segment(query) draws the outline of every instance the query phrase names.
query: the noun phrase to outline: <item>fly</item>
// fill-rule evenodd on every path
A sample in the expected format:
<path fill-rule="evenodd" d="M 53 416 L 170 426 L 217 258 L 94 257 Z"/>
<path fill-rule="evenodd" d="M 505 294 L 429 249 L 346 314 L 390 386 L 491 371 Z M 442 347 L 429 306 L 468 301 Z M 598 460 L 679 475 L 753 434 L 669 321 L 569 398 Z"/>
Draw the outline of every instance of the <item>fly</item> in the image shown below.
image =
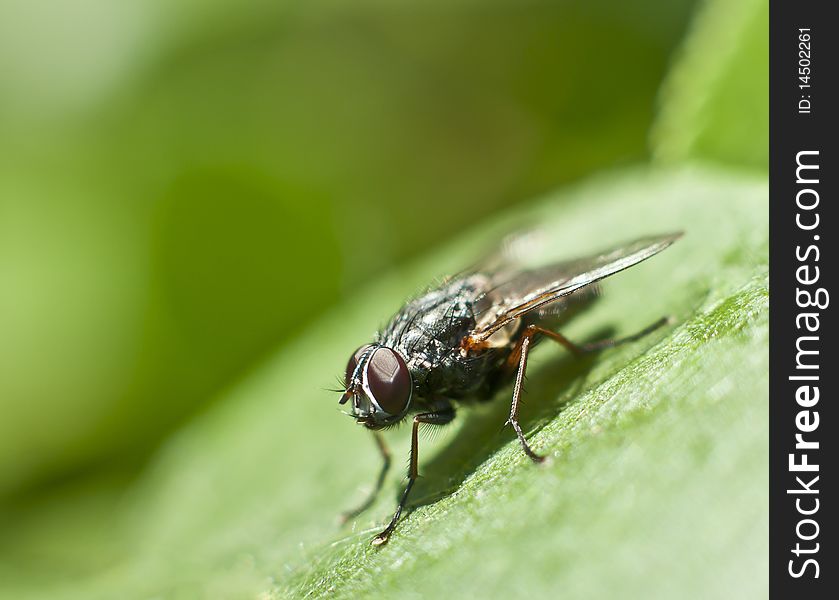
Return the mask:
<path fill-rule="evenodd" d="M 546 458 L 531 449 L 519 424 L 518 415 L 529 351 L 535 343 L 547 337 L 578 356 L 637 340 L 669 322 L 665 317 L 631 336 L 576 345 L 556 330 L 600 294 L 597 282 L 659 253 L 681 237 L 681 232 L 642 238 L 589 256 L 529 270 L 501 260 L 456 276 L 405 304 L 372 343 L 364 345 L 353 353 L 347 365 L 340 404 L 350 403 L 353 418 L 372 432 L 384 462 L 372 494 L 360 507 L 343 515 L 345 520 L 355 517 L 372 504 L 383 483 L 390 464 L 390 453 L 379 432 L 412 416 L 412 436 L 407 486 L 387 527 L 372 539 L 372 545 L 385 544 L 397 525 L 418 474 L 418 428 L 423 424 L 442 426 L 454 420 L 456 403 L 490 400 L 499 388 L 513 381 L 511 409 L 506 424 L 513 428 L 524 453 L 537 464 Z"/>

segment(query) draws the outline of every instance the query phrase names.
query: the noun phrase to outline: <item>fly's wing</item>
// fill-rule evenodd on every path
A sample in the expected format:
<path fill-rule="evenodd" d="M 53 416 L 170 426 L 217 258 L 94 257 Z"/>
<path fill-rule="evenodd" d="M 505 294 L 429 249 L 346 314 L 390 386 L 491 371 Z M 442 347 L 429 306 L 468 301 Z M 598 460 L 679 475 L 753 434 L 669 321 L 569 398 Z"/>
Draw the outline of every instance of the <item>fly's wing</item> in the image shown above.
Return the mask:
<path fill-rule="evenodd" d="M 642 238 L 587 257 L 513 274 L 501 272 L 493 275 L 493 285 L 490 293 L 494 299 L 493 310 L 483 313 L 469 339 L 469 343 L 480 343 L 512 321 L 591 284 L 636 264 L 664 250 L 680 237 L 682 232 Z"/>
<path fill-rule="evenodd" d="M 539 253 L 545 242 L 546 232 L 538 227 L 517 231 L 502 238 L 500 242 L 491 246 L 481 257 L 466 268 L 443 279 L 443 283 L 479 273 L 490 276 L 492 282 L 505 281 L 505 276 L 523 272 L 528 257 Z"/>

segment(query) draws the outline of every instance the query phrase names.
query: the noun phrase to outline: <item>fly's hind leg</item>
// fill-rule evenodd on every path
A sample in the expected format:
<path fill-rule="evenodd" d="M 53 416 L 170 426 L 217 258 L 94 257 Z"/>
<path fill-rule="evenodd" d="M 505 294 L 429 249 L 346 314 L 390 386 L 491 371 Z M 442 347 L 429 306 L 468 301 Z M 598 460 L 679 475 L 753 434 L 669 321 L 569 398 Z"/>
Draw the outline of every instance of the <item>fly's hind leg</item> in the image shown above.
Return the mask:
<path fill-rule="evenodd" d="M 545 456 L 538 454 L 532 450 L 526 440 L 518 420 L 518 416 L 528 355 L 533 339 L 536 335 L 544 335 L 559 343 L 577 357 L 638 340 L 671 321 L 669 317 L 664 317 L 635 334 L 620 339 L 607 339 L 581 345 L 576 345 L 561 334 L 535 325 L 530 325 L 524 330 L 508 360 L 507 367 L 511 369 L 517 367 L 510 413 L 507 423 L 512 426 L 526 455 L 535 462 L 540 463 L 545 460 Z"/>

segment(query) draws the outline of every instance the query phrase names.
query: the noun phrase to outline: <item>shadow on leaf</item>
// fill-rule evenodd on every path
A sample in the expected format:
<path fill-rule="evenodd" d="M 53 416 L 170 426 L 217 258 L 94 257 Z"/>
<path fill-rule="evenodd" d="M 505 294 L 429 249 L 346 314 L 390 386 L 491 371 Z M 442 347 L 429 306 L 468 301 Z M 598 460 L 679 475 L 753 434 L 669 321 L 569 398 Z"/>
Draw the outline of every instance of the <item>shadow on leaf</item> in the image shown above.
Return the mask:
<path fill-rule="evenodd" d="M 452 493 L 482 464 L 516 437 L 511 428 L 504 426 L 509 415 L 513 384 L 505 385 L 486 406 L 489 410 L 468 410 L 465 421 L 452 440 L 426 463 L 422 464 L 422 446 L 420 446 L 421 476 L 414 488 L 414 501 L 410 502 L 408 514 L 418 507 L 431 504 Z M 522 401 L 519 421 L 528 439 L 561 413 L 563 409 L 577 398 L 586 386 L 591 371 L 599 358 L 598 354 L 577 358 L 566 354 L 557 360 L 529 368 Z M 603 339 L 613 335 L 614 329 L 603 329 L 590 339 Z M 523 468 L 534 468 L 529 462 L 521 464 Z M 540 448 L 540 453 L 550 452 L 551 448 Z M 397 501 L 404 484 L 400 483 Z"/>

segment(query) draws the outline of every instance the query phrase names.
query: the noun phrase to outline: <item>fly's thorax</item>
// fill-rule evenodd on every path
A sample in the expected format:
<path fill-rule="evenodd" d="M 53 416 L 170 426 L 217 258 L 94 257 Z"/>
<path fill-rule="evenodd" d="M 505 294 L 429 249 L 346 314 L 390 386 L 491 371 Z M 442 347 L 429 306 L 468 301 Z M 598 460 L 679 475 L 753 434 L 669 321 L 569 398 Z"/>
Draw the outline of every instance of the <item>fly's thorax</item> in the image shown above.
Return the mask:
<path fill-rule="evenodd" d="M 471 275 L 463 278 L 451 280 L 441 287 L 430 291 L 408 302 L 391 320 L 382 332 L 380 338 L 382 344 L 400 351 L 413 371 L 433 367 L 448 352 L 459 346 L 460 340 L 474 328 L 479 311 L 483 310 L 479 304 L 481 299 L 485 297 L 489 279 L 482 275 Z"/>
<path fill-rule="evenodd" d="M 481 274 L 474 274 L 455 279 L 408 302 L 391 320 L 381 333 L 379 341 L 382 345 L 395 349 L 404 357 L 413 379 L 415 394 L 423 398 L 439 396 L 461 398 L 469 394 L 472 389 L 479 385 L 484 376 L 483 361 L 475 361 L 473 356 L 466 361 L 460 358 L 460 342 L 474 329 L 478 316 L 488 308 L 482 303 L 487 296 L 489 279 Z"/>

